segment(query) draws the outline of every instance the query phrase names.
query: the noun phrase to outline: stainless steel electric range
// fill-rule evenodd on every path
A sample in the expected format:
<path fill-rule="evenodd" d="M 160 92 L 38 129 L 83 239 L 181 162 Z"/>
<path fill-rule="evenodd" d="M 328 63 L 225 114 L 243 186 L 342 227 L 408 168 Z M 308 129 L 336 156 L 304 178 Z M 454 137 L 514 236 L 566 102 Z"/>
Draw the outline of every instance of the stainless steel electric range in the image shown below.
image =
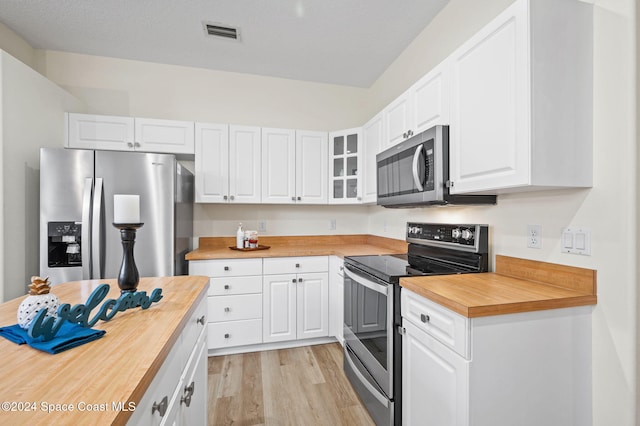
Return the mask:
<path fill-rule="evenodd" d="M 401 290 L 399 282 L 401 277 L 487 272 L 488 268 L 488 226 L 475 224 L 407 223 L 406 240 L 408 244 L 408 253 L 403 255 L 353 256 L 345 257 L 344 296 L 344 370 L 351 383 L 377 425 L 401 425 L 401 379 L 402 375 L 401 336 L 397 328 L 401 325 L 400 294 Z"/>

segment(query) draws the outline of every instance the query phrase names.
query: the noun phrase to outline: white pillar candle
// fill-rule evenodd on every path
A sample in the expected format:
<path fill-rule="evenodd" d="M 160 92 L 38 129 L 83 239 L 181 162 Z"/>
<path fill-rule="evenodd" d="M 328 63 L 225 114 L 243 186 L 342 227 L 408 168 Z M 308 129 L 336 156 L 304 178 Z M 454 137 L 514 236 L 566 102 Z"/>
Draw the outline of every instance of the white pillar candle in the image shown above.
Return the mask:
<path fill-rule="evenodd" d="M 134 195 L 114 194 L 114 223 L 125 224 L 129 224 L 140 223 L 140 195 Z"/>

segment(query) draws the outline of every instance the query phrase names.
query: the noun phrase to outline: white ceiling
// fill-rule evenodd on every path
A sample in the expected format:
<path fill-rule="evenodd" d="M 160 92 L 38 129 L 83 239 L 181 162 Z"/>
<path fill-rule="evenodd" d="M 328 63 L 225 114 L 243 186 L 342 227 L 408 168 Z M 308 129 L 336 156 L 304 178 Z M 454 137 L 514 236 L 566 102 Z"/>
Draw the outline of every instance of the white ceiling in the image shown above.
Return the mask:
<path fill-rule="evenodd" d="M 448 0 L 0 0 L 0 21 L 17 33 L 35 48 L 205 68 L 359 87 L 369 87 L 441 10 Z M 204 35 L 203 22 L 238 27 L 241 40 L 216 39 Z"/>

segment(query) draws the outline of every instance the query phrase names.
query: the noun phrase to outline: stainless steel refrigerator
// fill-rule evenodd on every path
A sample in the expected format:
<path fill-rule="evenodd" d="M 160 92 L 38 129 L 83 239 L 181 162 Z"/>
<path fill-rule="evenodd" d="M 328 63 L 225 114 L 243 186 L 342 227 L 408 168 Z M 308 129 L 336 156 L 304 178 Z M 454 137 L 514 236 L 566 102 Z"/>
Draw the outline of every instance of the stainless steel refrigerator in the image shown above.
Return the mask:
<path fill-rule="evenodd" d="M 85 279 L 117 278 L 122 260 L 122 246 L 119 230 L 112 225 L 114 212 L 113 194 L 138 194 L 140 198 L 140 218 L 144 225 L 137 232 L 134 249 L 135 262 L 141 277 L 183 275 L 189 270 L 183 256 L 190 250 L 193 233 L 193 175 L 170 154 L 42 148 L 40 152 L 40 275 L 49 276 L 52 284 Z"/>

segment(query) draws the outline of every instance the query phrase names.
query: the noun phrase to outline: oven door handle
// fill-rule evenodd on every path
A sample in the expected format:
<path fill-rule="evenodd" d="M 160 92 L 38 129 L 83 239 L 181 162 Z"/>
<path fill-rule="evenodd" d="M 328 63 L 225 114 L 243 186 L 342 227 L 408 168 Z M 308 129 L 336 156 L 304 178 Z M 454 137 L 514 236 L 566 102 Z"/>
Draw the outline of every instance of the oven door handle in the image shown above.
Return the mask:
<path fill-rule="evenodd" d="M 366 287 L 372 290 L 385 295 L 388 296 L 389 286 L 387 285 L 382 285 L 375 282 L 355 273 L 355 272 L 351 271 L 347 265 L 345 265 L 344 273 L 351 279 L 357 283 Z"/>

